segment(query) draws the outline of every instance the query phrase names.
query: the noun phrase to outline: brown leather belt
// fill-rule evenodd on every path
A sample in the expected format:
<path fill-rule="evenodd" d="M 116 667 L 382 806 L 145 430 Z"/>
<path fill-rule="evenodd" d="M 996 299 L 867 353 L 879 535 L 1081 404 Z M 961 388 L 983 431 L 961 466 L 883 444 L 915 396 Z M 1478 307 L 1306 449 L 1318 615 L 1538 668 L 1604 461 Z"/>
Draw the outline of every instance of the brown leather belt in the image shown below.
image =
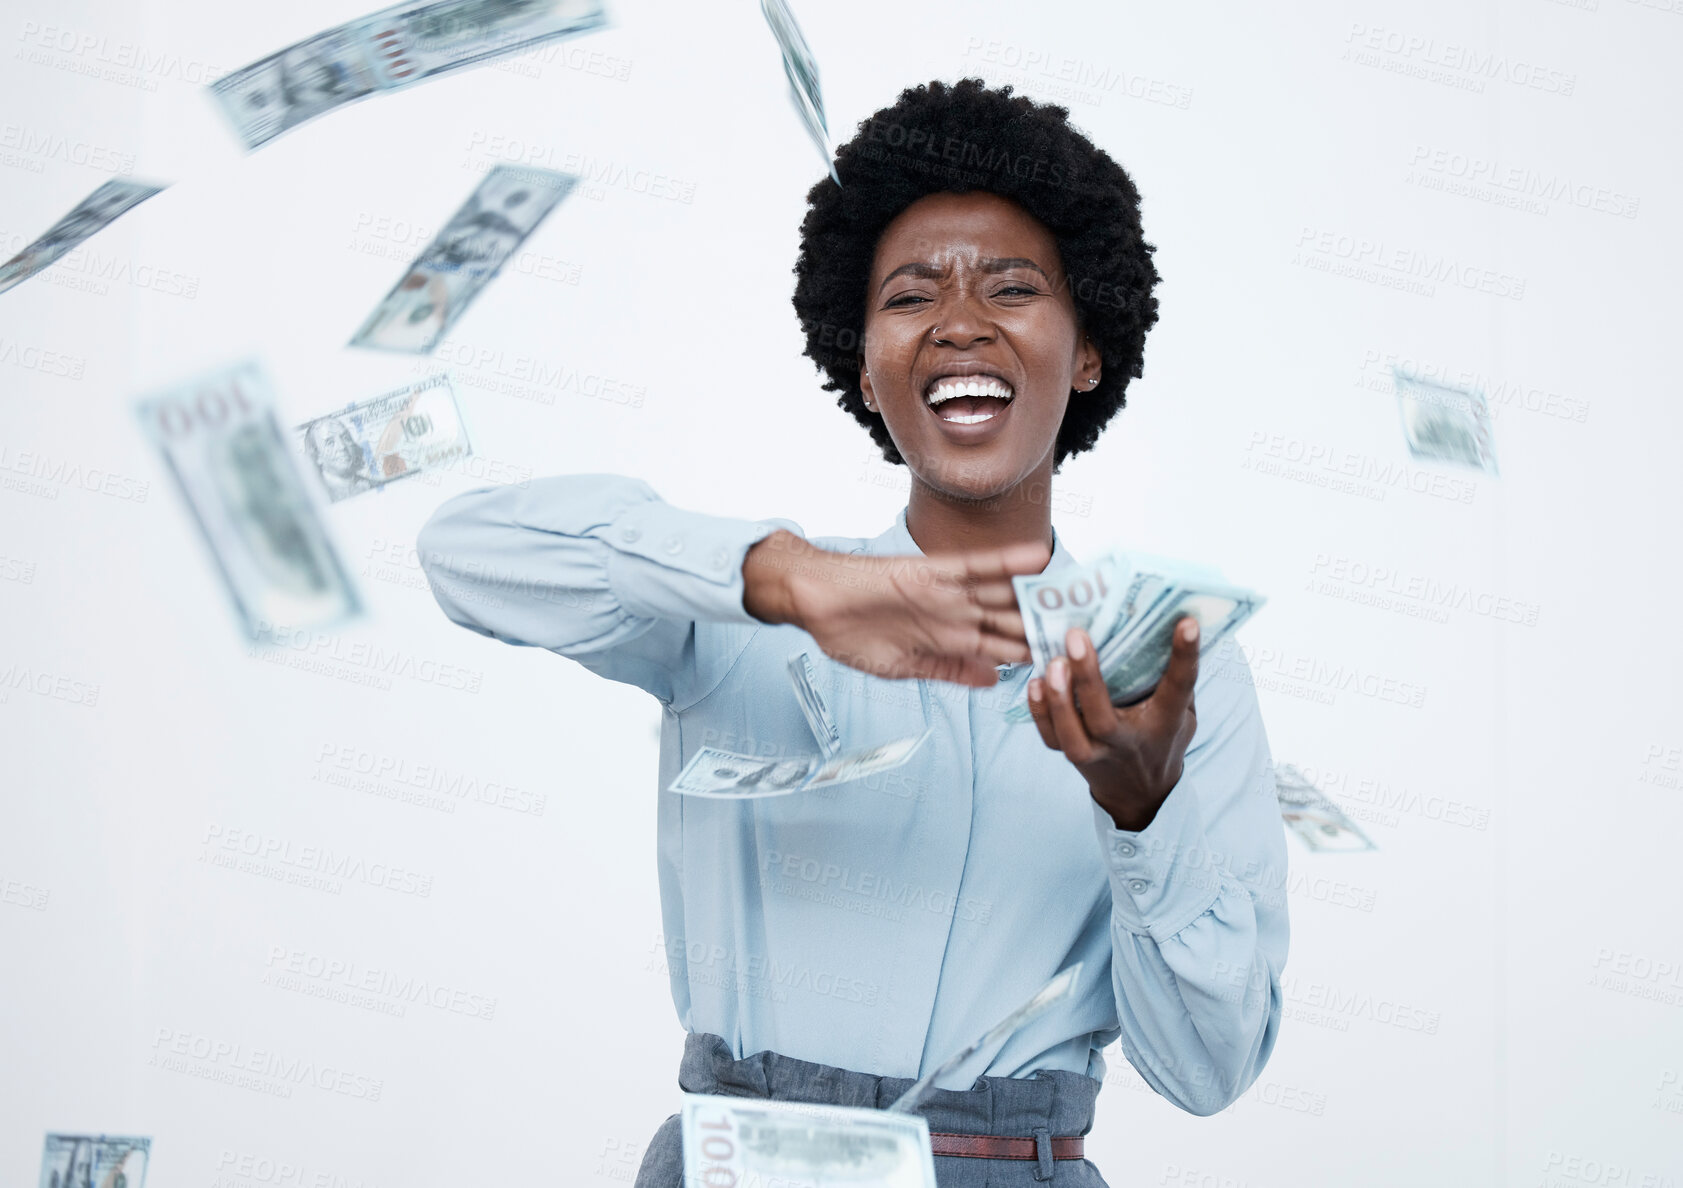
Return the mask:
<path fill-rule="evenodd" d="M 1039 1157 L 1037 1140 L 1033 1137 L 1005 1137 L 936 1132 L 930 1132 L 933 1155 L 1034 1161 Z M 1080 1136 L 1066 1137 L 1051 1137 L 1049 1141 L 1053 1160 L 1084 1159 L 1084 1139 Z"/>

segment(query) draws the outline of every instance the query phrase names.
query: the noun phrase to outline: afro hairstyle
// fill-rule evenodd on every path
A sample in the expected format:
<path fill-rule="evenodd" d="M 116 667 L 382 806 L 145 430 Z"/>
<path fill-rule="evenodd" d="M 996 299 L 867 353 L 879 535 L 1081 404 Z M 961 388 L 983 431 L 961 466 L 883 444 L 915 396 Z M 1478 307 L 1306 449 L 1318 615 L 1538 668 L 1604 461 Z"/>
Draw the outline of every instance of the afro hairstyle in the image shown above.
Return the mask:
<path fill-rule="evenodd" d="M 895 104 L 862 121 L 854 138 L 838 149 L 835 162 L 842 186 L 827 176 L 811 188 L 801 233 L 793 303 L 807 341 L 804 353 L 824 372 L 824 390 L 840 393 L 836 403 L 864 426 L 890 463 L 904 463 L 880 418 L 866 413 L 859 381 L 868 280 L 878 240 L 889 223 L 911 203 L 931 193 L 986 191 L 1016 202 L 1049 229 L 1058 246 L 1081 326 L 1102 356 L 1101 384 L 1072 401 L 1056 438 L 1055 465 L 1093 446 L 1105 424 L 1123 407 L 1129 378 L 1141 376 L 1145 334 L 1157 319 L 1155 248 L 1142 238 L 1138 191 L 1124 169 L 1068 122 L 1068 108 L 1015 95 L 1009 84 L 992 90 L 981 79 L 967 78 L 950 85 L 937 81 L 905 89 Z"/>

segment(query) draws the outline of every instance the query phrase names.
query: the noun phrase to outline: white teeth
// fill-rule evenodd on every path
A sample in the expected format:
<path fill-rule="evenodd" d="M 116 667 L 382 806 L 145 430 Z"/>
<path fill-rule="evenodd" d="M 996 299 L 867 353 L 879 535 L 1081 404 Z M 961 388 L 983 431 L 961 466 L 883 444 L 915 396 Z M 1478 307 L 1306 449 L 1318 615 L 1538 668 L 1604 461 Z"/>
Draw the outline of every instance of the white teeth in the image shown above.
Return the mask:
<path fill-rule="evenodd" d="M 949 423 L 962 424 L 969 424 L 980 423 L 994 418 L 997 414 L 989 412 L 967 414 L 958 414 L 941 417 Z"/>
<path fill-rule="evenodd" d="M 947 400 L 963 396 L 983 396 L 1010 399 L 1015 395 L 1010 385 L 992 376 L 944 377 L 933 383 L 927 391 L 926 398 L 929 405 L 936 406 Z"/>

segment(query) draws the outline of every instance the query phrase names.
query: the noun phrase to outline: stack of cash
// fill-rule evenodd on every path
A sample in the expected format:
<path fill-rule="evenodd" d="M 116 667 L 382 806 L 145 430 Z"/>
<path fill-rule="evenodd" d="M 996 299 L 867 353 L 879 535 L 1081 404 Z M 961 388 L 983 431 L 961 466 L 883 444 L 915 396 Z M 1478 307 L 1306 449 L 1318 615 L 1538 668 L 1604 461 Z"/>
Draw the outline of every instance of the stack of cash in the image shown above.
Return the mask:
<path fill-rule="evenodd" d="M 1050 661 L 1065 654 L 1066 632 L 1081 627 L 1091 639 L 1113 704 L 1128 705 L 1152 693 L 1170 660 L 1174 628 L 1181 618 L 1191 616 L 1200 623 L 1200 655 L 1218 646 L 1266 602 L 1262 595 L 1229 583 L 1208 566 L 1136 552 L 1115 551 L 1090 562 L 1032 575 L 1020 575 L 1012 579 L 1033 656 L 1035 676 L 1044 676 Z M 1026 699 L 1006 711 L 1009 721 L 1027 721 L 1030 716 Z"/>
<path fill-rule="evenodd" d="M 39 1188 L 81 1188 L 91 1184 L 103 1188 L 144 1188 L 151 1142 L 147 1137 L 92 1136 L 49 1133 L 46 1137 Z"/>

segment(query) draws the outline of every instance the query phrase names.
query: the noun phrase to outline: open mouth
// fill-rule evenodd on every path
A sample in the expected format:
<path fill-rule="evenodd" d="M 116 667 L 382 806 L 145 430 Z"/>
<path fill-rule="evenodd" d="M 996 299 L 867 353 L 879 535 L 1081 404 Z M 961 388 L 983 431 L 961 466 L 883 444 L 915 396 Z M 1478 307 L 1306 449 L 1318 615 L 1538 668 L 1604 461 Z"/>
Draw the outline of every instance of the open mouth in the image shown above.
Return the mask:
<path fill-rule="evenodd" d="M 1000 378 L 990 375 L 941 376 L 931 382 L 925 393 L 926 404 L 944 421 L 957 424 L 975 424 L 985 422 L 1000 414 L 1014 398 L 1014 391 L 1010 384 Z"/>

